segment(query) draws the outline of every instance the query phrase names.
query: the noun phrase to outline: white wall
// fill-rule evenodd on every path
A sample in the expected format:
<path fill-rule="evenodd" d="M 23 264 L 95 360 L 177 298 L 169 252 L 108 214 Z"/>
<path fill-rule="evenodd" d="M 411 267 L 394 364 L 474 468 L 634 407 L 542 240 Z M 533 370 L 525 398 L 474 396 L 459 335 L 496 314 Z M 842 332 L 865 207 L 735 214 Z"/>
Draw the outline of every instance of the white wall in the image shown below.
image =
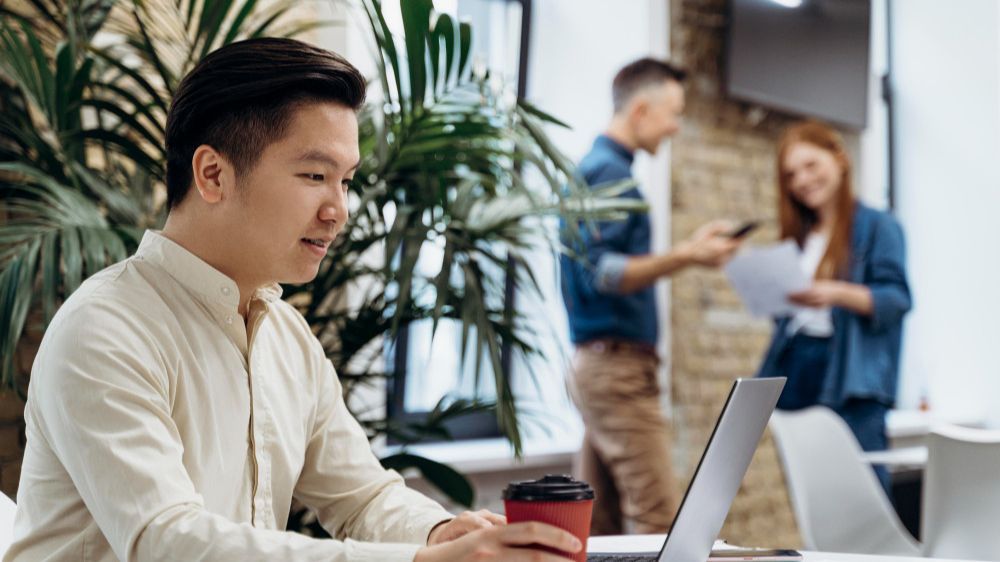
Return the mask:
<path fill-rule="evenodd" d="M 887 121 L 888 115 L 887 108 L 882 98 L 882 76 L 887 72 L 888 62 L 886 23 L 887 9 L 886 0 L 873 0 L 872 4 L 867 126 L 860 134 L 859 150 L 860 154 L 855 172 L 856 183 L 855 190 L 858 197 L 867 204 L 879 209 L 886 209 L 888 205 L 888 148 L 887 143 L 888 125 Z"/>
<path fill-rule="evenodd" d="M 1000 425 L 1000 360 L 997 319 L 1000 315 L 1000 253 L 997 249 L 1000 204 L 1000 100 L 1000 3 L 990 0 L 943 2 L 936 0 L 898 0 L 892 3 L 894 89 L 896 97 L 897 176 L 898 214 L 906 230 L 909 246 L 909 273 L 916 305 L 907 323 L 903 367 L 902 405 L 912 405 L 926 390 L 932 410 L 947 416 L 983 415 L 993 425 Z"/>

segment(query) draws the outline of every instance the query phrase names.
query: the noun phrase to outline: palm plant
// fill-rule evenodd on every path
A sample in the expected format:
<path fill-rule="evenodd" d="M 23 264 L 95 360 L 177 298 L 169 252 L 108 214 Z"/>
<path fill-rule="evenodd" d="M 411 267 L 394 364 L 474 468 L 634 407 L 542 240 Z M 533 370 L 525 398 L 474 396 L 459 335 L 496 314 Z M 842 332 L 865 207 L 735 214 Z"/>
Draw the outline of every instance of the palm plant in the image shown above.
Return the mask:
<path fill-rule="evenodd" d="M 393 377 L 383 351 L 401 328 L 421 319 L 460 321 L 463 352 L 476 360 L 475 374 L 492 370 L 499 426 L 519 453 L 520 433 L 511 383 L 501 365 L 503 348 L 527 355 L 538 352 L 523 335 L 519 318 L 505 302 L 504 284 L 508 277 L 525 290 L 539 289 L 521 253 L 547 236 L 545 230 L 525 221 L 527 217 L 558 214 L 576 221 L 622 217 L 637 204 L 611 198 L 628 185 L 616 185 L 594 194 L 578 183 L 566 158 L 548 141 L 542 125 L 559 121 L 524 102 L 505 102 L 488 77 L 470 70 L 471 27 L 433 10 L 432 0 L 401 0 L 403 34 L 390 31 L 378 0 L 361 0 L 376 46 L 382 104 L 370 104 L 360 115 L 362 163 L 352 189 L 353 213 L 349 227 L 332 248 L 314 282 L 286 288 L 285 298 L 297 306 L 320 337 L 349 394 L 369 383 Z M 71 0 L 69 4 L 32 0 L 33 14 L 0 7 L 0 184 L 6 221 L 0 215 L 0 378 L 9 388 L 23 388 L 12 358 L 30 318 L 42 331 L 61 302 L 88 276 L 133 252 L 144 229 L 161 226 L 163 219 L 163 135 L 167 107 L 179 80 L 203 55 L 228 42 L 264 35 L 294 35 L 323 22 L 297 22 L 288 16 L 292 1 L 282 0 L 260 9 L 255 0 L 134 0 L 114 8 L 112 0 Z M 493 406 L 476 400 L 442 400 L 424 422 L 399 425 L 382 417 L 362 418 L 371 438 L 387 433 L 409 444 L 430 435 L 446 437 L 445 420 Z M 415 467 L 460 504 L 474 501 L 469 483 L 450 468 L 404 452 L 382 459 L 391 468 Z M 416 265 L 422 247 L 430 242 L 444 247 L 440 274 L 419 276 Z"/>

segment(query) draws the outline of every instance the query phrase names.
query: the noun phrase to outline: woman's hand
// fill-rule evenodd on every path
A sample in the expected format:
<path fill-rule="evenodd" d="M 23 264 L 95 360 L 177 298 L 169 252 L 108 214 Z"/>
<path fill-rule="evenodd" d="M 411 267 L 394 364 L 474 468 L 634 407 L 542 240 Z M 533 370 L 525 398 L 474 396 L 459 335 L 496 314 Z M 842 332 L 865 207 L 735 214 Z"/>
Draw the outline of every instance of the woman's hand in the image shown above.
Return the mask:
<path fill-rule="evenodd" d="M 871 315 L 873 310 L 873 303 L 870 289 L 864 285 L 832 280 L 816 280 L 809 289 L 789 294 L 787 299 L 794 304 L 812 308 L 835 307 L 845 308 L 859 314 L 867 316 Z"/>
<path fill-rule="evenodd" d="M 507 525 L 495 525 L 469 532 L 457 539 L 420 549 L 414 558 L 414 562 L 477 562 L 494 561 L 517 562 L 566 562 L 566 558 L 529 547 L 544 546 L 570 553 L 579 552 L 584 546 L 573 534 L 554 526 L 537 522 L 523 522 Z"/>
<path fill-rule="evenodd" d="M 491 527 L 495 525 L 506 525 L 506 517 L 485 510 L 474 512 L 466 511 L 451 520 L 438 525 L 430 532 L 426 543 L 431 546 L 451 541 L 462 537 L 470 532 Z"/>
<path fill-rule="evenodd" d="M 789 294 L 787 299 L 793 303 L 802 306 L 817 308 L 839 306 L 840 300 L 841 286 L 842 282 L 829 280 L 816 280 L 811 287 L 805 290 Z"/>

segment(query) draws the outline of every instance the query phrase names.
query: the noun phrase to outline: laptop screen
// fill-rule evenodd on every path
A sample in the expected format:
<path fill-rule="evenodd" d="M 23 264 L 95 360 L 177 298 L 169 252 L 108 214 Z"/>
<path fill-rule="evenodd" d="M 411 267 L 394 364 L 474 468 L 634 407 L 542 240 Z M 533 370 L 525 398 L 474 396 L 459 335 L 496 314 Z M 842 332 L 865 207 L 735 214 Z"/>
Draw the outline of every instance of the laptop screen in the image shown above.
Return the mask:
<path fill-rule="evenodd" d="M 739 379 L 735 381 L 679 509 L 673 525 L 657 560 L 661 562 L 700 562 L 706 560 L 719 533 L 775 406 L 786 379 L 782 377 Z"/>
<path fill-rule="evenodd" d="M 615 548 L 590 554 L 588 560 L 640 560 L 663 562 L 703 562 L 708 559 L 715 542 L 777 402 L 786 379 L 782 377 L 769 378 L 736 379 L 685 494 L 672 527 L 658 554 L 650 542 L 651 536 L 627 537 L 607 537 L 619 541 L 624 539 L 632 543 L 627 553 Z"/>

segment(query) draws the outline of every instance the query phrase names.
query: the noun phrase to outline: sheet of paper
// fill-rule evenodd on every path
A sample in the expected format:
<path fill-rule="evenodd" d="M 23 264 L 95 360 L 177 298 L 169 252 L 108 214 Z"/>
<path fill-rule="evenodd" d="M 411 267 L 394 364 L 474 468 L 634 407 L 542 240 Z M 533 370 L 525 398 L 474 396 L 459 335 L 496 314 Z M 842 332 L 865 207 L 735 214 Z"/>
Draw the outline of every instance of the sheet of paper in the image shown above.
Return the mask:
<path fill-rule="evenodd" d="M 811 281 L 802 270 L 799 261 L 799 248 L 793 241 L 787 241 L 778 244 L 752 248 L 734 257 L 725 267 L 725 272 L 730 282 L 753 316 L 780 316 L 794 313 L 798 308 L 787 300 L 787 296 L 791 293 L 807 289 L 811 285 Z"/>
<path fill-rule="evenodd" d="M 646 535 L 623 535 L 593 536 L 588 539 L 587 548 L 588 553 L 636 553 L 659 552 L 663 547 L 666 535 L 662 534 L 648 534 Z M 717 541 L 713 546 L 713 550 L 721 550 L 735 548 L 722 541 Z"/>

